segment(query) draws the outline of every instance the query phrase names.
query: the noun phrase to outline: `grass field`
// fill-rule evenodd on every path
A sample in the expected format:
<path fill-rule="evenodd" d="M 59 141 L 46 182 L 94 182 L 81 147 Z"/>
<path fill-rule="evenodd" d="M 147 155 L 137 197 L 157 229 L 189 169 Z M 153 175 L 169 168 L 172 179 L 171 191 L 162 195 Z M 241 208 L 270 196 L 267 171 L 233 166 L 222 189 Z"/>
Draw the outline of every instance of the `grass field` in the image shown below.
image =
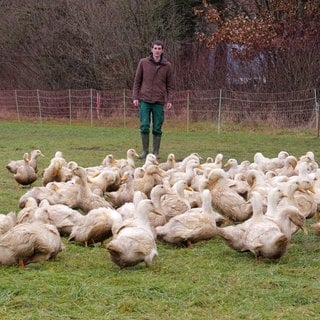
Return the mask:
<path fill-rule="evenodd" d="M 308 221 L 309 234 L 298 233 L 294 235 L 290 249 L 280 261 L 261 261 L 257 263 L 251 253 L 238 253 L 232 250 L 219 238 L 196 244 L 192 249 L 176 248 L 158 242 L 159 257 L 150 270 L 143 264 L 120 270 L 111 262 L 105 248 L 99 245 L 86 248 L 63 240 L 67 249 L 59 254 L 56 260 L 29 265 L 24 269 L 17 267 L 1 267 L 0 296 L 0 319 L 121 319 L 162 319 L 175 320 L 204 319 L 319 319 L 320 309 L 319 299 L 320 289 L 320 237 L 315 236 L 309 226 L 314 221 Z M 74 160 L 84 167 L 99 164 L 107 154 L 111 153 L 117 158 L 124 158 L 128 148 L 135 148 L 140 152 L 140 141 L 138 129 L 132 129 L 61 125 L 1 122 L 0 161 L 0 193 L 1 213 L 7 213 L 12 210 L 19 212 L 18 202 L 25 189 L 17 190 L 15 181 L 5 167 L 9 160 L 21 158 L 24 152 L 39 148 L 46 156 L 39 159 L 39 173 L 45 168 L 56 151 L 62 151 L 67 161 Z M 258 151 L 269 157 L 275 157 L 282 149 L 298 157 L 311 150 L 315 153 L 316 159 L 320 159 L 319 138 L 315 137 L 314 132 L 288 131 L 283 130 L 270 133 L 268 128 L 230 128 L 220 135 L 207 125 L 190 132 L 180 131 L 175 127 L 166 125 L 161 148 L 161 161 L 165 161 L 166 155 L 172 151 L 179 160 L 193 152 L 198 152 L 204 159 L 209 156 L 213 157 L 219 152 L 223 154 L 226 162 L 228 158 L 253 161 L 254 153 Z M 33 186 L 41 186 L 40 177 Z M 142 165 L 141 159 L 135 165 Z"/>

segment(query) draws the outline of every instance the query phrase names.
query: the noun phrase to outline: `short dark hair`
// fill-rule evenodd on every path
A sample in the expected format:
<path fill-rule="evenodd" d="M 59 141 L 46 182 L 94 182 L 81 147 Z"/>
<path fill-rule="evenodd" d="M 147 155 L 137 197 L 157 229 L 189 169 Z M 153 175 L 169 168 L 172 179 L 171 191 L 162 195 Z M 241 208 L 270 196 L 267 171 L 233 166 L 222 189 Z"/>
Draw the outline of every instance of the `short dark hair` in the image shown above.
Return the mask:
<path fill-rule="evenodd" d="M 163 49 L 164 45 L 163 42 L 160 40 L 154 40 L 151 45 L 151 49 L 152 47 L 153 49 L 154 45 L 161 46 Z"/>

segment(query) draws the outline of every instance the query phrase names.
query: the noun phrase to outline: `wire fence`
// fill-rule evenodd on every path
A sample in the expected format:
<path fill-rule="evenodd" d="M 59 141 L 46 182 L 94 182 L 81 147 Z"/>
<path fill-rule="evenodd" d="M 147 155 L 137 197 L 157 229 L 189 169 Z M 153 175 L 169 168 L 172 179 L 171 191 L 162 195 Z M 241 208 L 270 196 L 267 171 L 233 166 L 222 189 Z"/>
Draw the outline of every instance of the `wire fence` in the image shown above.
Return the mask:
<path fill-rule="evenodd" d="M 199 122 L 206 122 L 214 127 L 220 133 L 225 124 L 239 123 L 262 124 L 275 128 L 314 128 L 319 135 L 319 112 L 318 89 L 279 93 L 254 93 L 224 90 L 182 91 L 175 92 L 172 109 L 166 112 L 166 119 L 184 123 L 187 131 L 192 129 L 193 125 Z M 92 127 L 97 125 L 130 127 L 137 123 L 138 109 L 132 105 L 131 91 L 126 89 L 114 91 L 102 91 L 93 89 L 81 90 L 70 89 L 55 91 L 33 90 L 4 90 L 0 91 L 1 120 L 36 121 L 41 123 L 48 121 L 68 122 L 70 125 L 80 123 L 89 123 Z"/>

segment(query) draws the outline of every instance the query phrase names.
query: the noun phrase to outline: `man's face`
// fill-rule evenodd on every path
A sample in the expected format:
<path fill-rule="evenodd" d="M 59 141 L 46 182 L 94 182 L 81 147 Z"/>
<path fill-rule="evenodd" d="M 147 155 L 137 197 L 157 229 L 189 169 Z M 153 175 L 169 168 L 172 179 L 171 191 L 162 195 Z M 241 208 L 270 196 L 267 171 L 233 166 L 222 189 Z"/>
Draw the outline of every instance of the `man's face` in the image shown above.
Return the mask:
<path fill-rule="evenodd" d="M 163 49 L 161 45 L 154 45 L 151 50 L 153 54 L 153 56 L 156 60 L 160 58 L 161 54 L 163 53 Z"/>

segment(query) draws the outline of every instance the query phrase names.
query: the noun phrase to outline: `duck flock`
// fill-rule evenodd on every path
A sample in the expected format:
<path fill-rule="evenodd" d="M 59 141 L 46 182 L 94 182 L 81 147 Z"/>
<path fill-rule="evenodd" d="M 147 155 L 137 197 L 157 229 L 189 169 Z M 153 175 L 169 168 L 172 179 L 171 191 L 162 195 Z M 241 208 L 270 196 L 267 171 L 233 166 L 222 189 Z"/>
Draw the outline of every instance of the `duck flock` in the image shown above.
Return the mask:
<path fill-rule="evenodd" d="M 29 187 L 19 200 L 20 211 L 0 215 L 0 265 L 25 265 L 55 258 L 65 248 L 61 237 L 67 237 L 68 241 L 88 246 L 101 243 L 109 253 L 110 260 L 121 268 L 137 265 L 143 261 L 148 268 L 158 254 L 157 245 L 159 241 L 170 243 L 174 247 L 184 246 L 191 247 L 197 242 L 221 236 L 230 248 L 239 252 L 250 251 L 255 259 L 279 259 L 285 254 L 295 233 L 301 230 L 307 234 L 306 219 L 315 219 L 311 226 L 316 235 L 320 235 L 320 223 L 317 218 L 320 207 L 320 170 L 312 152 L 296 157 L 283 150 L 274 158 L 268 158 L 259 152 L 255 154 L 253 162 L 245 161 L 240 163 L 235 159 L 224 160 L 220 152 L 213 158 L 202 159 L 198 153 L 192 153 L 179 162 L 171 152 L 163 163 L 152 154 L 148 155 L 140 168 L 135 165 L 135 158 L 139 156 L 134 149 L 129 149 L 124 159 L 116 159 L 109 153 L 98 166 L 82 167 L 75 161 L 67 161 L 61 151 L 57 151 L 46 168 L 39 174 L 37 165 L 38 159 L 44 155 L 39 149 L 25 154 L 21 160 L 10 161 L 6 166 L 19 186 Z M 31 186 L 39 178 L 43 179 L 40 187 Z"/>

